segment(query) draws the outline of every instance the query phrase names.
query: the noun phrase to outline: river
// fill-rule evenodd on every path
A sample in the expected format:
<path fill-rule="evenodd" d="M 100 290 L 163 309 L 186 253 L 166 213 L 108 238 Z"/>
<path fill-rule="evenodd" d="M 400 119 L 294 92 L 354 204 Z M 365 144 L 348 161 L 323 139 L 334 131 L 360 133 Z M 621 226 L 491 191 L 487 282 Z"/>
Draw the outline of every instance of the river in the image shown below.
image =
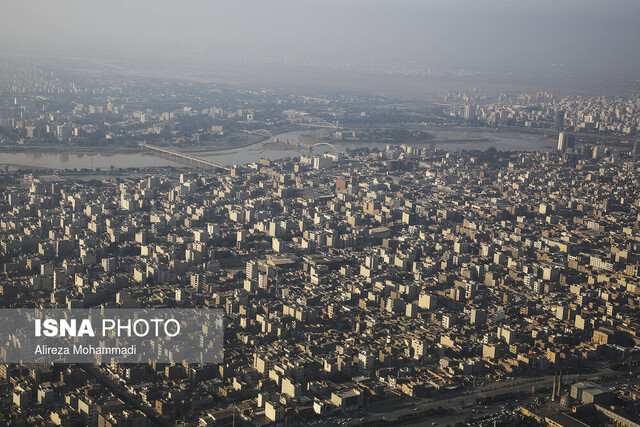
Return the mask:
<path fill-rule="evenodd" d="M 34 151 L 0 153 L 0 165 L 7 166 L 11 169 L 22 168 L 78 169 L 89 168 L 107 169 L 112 166 L 116 168 L 145 167 L 180 166 L 178 162 L 149 153 L 122 153 L 110 154 L 102 152 L 96 153 L 81 153 Z M 478 149 L 484 150 L 492 146 L 501 151 L 515 150 L 534 151 L 547 151 L 553 148 L 553 141 L 540 136 L 506 133 L 463 131 L 444 131 L 435 133 L 434 143 L 437 147 L 447 150 Z M 196 153 L 197 157 L 227 165 L 252 163 L 263 158 L 274 160 L 286 157 L 293 157 L 309 153 L 305 147 L 298 148 L 292 145 L 275 144 L 270 140 L 265 140 L 250 146 L 218 152 Z M 320 137 L 321 130 L 305 130 L 288 132 L 276 135 L 282 140 L 301 141 L 308 142 L 303 135 L 315 134 Z M 365 147 L 384 149 L 387 144 L 366 142 L 337 142 L 336 146 L 343 150 L 348 148 Z M 330 147 L 323 146 L 314 148 L 315 153 L 330 151 Z"/>

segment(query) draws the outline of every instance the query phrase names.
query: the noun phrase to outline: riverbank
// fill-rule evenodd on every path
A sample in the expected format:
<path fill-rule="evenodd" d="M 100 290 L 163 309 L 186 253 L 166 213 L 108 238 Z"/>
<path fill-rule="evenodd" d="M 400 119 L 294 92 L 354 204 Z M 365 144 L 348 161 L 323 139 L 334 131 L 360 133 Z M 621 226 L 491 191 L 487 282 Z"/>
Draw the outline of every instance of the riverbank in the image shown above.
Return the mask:
<path fill-rule="evenodd" d="M 108 146 L 96 147 L 91 147 L 71 145 L 49 145 L 27 144 L 14 145 L 2 144 L 0 147 L 0 153 L 21 153 L 25 152 L 48 153 L 62 153 L 77 154 L 94 155 L 107 153 L 120 154 L 135 154 L 144 151 L 139 147 Z"/>
<path fill-rule="evenodd" d="M 108 146 L 96 147 L 91 147 L 72 145 L 24 145 L 0 145 L 0 153 L 23 153 L 27 152 L 36 153 L 47 153 L 51 154 L 64 153 L 78 155 L 86 155 L 133 154 L 140 154 L 148 151 L 139 147 Z M 177 147 L 175 149 L 185 153 L 213 153 L 224 152 L 237 149 L 245 148 L 263 141 L 268 138 L 263 138 L 252 141 L 236 145 L 227 145 L 215 147 L 191 147 L 187 146 Z M 170 149 L 175 147 L 169 146 Z"/>

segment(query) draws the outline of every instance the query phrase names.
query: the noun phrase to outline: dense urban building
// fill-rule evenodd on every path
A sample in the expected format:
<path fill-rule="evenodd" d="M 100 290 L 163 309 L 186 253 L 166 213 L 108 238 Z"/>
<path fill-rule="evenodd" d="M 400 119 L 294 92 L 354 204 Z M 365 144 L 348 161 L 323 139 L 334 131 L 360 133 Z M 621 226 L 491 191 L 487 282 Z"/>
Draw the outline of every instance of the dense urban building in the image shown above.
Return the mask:
<path fill-rule="evenodd" d="M 413 145 L 388 145 L 386 149 L 305 155 L 288 160 L 258 162 L 221 169 L 108 170 L 96 176 L 74 173 L 3 173 L 1 203 L 3 277 L 0 291 L 3 307 L 218 307 L 225 310 L 225 362 L 211 365 L 2 365 L 4 422 L 13 424 L 98 425 L 142 425 L 180 420 L 189 425 L 221 425 L 231 419 L 256 425 L 303 424 L 316 420 L 327 424 L 350 418 L 361 423 L 376 419 L 376 410 L 393 419 L 466 411 L 464 403 L 489 402 L 505 392 L 526 400 L 552 395 L 567 406 L 597 404 L 609 412 L 613 392 L 586 378 L 611 378 L 619 366 L 630 371 L 637 361 L 638 327 L 638 162 L 633 153 L 609 150 L 597 158 L 587 146 L 554 153 L 477 151 L 451 152 Z M 635 399 L 638 386 L 629 383 L 615 398 Z"/>
<path fill-rule="evenodd" d="M 637 94 L 588 96 L 537 91 L 438 91 L 424 101 L 352 93 L 311 95 L 171 78 L 128 78 L 116 73 L 85 73 L 46 66 L 44 62 L 22 59 L 0 63 L 0 304 L 2 308 L 129 309 L 218 309 L 224 312 L 224 359 L 219 363 L 0 363 L 0 425 L 136 426 L 424 425 L 640 425 L 638 362 L 640 358 L 640 199 L 638 127 L 640 100 Z M 403 78 L 478 77 L 478 73 L 463 70 L 394 68 L 389 74 Z M 30 343 L 0 341 L 0 362 Z M 94 167 L 94 158 L 107 159 L 109 167 Z M 81 159 L 64 167 L 71 155 Z"/>

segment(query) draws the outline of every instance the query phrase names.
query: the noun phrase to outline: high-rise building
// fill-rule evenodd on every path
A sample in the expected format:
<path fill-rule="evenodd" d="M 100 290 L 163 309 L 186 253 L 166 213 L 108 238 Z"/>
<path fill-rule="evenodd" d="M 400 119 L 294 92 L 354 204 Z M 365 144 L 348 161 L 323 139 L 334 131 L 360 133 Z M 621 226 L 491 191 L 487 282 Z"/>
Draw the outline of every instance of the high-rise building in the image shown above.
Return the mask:
<path fill-rule="evenodd" d="M 564 122 L 565 114 L 564 110 L 556 110 L 554 116 L 554 129 L 560 131 L 564 130 Z"/>
<path fill-rule="evenodd" d="M 114 272 L 116 267 L 116 263 L 114 258 L 104 258 L 101 263 L 103 268 L 106 273 L 110 273 Z"/>
<path fill-rule="evenodd" d="M 437 306 L 437 297 L 434 295 L 423 293 L 424 294 L 420 294 L 418 304 L 420 308 L 433 309 Z"/>
<path fill-rule="evenodd" d="M 246 278 L 249 280 L 254 280 L 258 279 L 258 275 L 259 271 L 258 262 L 254 261 L 251 261 L 246 264 Z"/>
<path fill-rule="evenodd" d="M 557 147 L 558 151 L 563 152 L 563 153 L 570 149 L 574 148 L 574 141 L 575 139 L 573 135 L 568 133 L 562 132 L 559 133 L 558 141 L 558 145 Z"/>
<path fill-rule="evenodd" d="M 473 324 L 483 325 L 486 321 L 486 313 L 484 310 L 480 309 L 475 309 L 475 308 L 471 310 L 470 317 L 470 323 Z"/>
<path fill-rule="evenodd" d="M 465 105 L 464 108 L 463 118 L 468 121 L 475 119 L 475 115 L 476 111 L 475 106 L 471 105 Z"/>
<path fill-rule="evenodd" d="M 592 158 L 594 159 L 598 159 L 603 157 L 605 153 L 605 151 L 604 147 L 600 146 L 597 146 L 593 148 L 592 153 Z"/>
<path fill-rule="evenodd" d="M 62 125 L 58 125 L 56 128 L 56 134 L 57 138 L 61 141 L 66 140 L 70 138 L 72 129 L 70 125 L 68 124 L 64 124 Z"/>

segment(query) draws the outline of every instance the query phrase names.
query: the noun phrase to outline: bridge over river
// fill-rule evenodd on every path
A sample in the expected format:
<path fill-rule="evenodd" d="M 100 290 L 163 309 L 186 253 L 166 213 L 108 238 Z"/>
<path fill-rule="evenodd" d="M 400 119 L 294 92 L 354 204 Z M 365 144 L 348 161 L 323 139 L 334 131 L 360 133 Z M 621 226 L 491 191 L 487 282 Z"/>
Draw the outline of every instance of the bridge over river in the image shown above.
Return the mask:
<path fill-rule="evenodd" d="M 172 157 L 174 157 L 186 164 L 197 167 L 208 169 L 222 169 L 230 172 L 230 167 L 223 165 L 204 159 L 199 158 L 195 156 L 180 152 L 161 147 L 151 145 L 144 143 L 140 143 L 139 146 Z"/>

